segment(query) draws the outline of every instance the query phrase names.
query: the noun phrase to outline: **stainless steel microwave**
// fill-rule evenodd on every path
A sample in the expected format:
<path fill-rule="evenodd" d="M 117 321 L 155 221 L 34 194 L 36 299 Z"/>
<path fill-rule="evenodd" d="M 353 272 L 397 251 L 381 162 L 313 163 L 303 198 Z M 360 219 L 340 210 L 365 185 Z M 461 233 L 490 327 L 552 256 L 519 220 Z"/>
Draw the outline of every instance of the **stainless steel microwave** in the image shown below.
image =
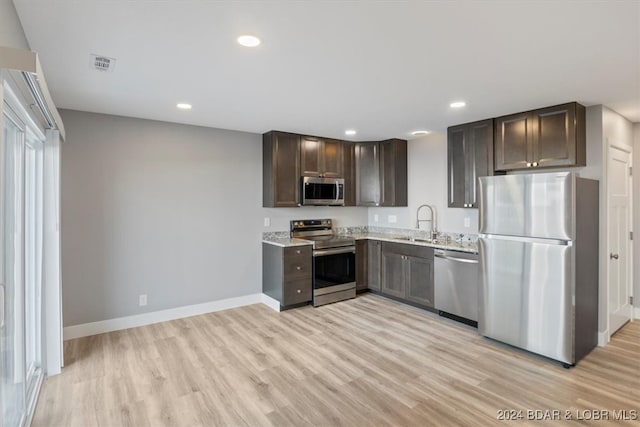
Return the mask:
<path fill-rule="evenodd" d="M 302 177 L 302 205 L 331 206 L 344 206 L 344 179 L 339 178 Z"/>

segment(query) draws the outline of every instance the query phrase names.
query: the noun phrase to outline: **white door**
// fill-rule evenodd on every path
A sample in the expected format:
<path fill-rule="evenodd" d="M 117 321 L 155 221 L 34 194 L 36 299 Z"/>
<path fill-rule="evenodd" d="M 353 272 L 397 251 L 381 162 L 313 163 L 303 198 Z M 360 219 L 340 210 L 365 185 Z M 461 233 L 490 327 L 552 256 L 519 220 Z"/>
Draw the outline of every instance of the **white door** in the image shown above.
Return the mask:
<path fill-rule="evenodd" d="M 21 427 L 27 425 L 32 414 L 43 375 L 41 367 L 42 295 L 42 183 L 43 175 L 42 148 L 45 137 L 40 129 L 30 121 L 26 112 L 22 111 L 15 99 L 11 98 L 0 104 L 0 126 L 2 130 L 0 141 L 0 294 L 2 306 L 0 312 L 0 427 Z"/>
<path fill-rule="evenodd" d="M 609 254 L 608 253 L 609 271 L 609 326 L 610 334 L 614 333 L 631 319 L 632 311 L 632 306 L 630 302 L 631 290 L 631 270 L 632 264 L 631 255 L 631 199 L 632 195 L 630 170 L 631 164 L 631 153 L 622 149 L 609 145 L 608 152 L 609 156 L 608 167 L 608 225 L 607 229 Z"/>

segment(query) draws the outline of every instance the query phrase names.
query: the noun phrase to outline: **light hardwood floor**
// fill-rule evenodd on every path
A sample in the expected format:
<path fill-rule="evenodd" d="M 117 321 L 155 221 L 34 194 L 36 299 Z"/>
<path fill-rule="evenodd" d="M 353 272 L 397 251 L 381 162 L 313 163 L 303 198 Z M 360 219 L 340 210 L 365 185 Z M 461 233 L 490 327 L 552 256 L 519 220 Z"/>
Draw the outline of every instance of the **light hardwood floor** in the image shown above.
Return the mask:
<path fill-rule="evenodd" d="M 395 426 L 524 424 L 520 422 L 495 420 L 499 410 L 560 410 L 577 416 L 587 409 L 636 410 L 640 417 L 640 322 L 631 323 L 616 335 L 608 346 L 596 349 L 573 369 L 565 370 L 561 365 L 478 336 L 475 329 L 368 293 L 352 300 L 317 308 L 306 307 L 277 314 L 262 304 L 74 340 L 65 342 L 65 367 L 62 374 L 45 380 L 32 426 L 212 426 L 216 425 L 287 426 L 347 425 L 352 426 Z M 581 422 L 596 425 L 621 425 L 610 420 Z M 529 421 L 532 426 L 549 425 L 548 421 Z M 627 421 L 624 425 L 640 424 Z"/>

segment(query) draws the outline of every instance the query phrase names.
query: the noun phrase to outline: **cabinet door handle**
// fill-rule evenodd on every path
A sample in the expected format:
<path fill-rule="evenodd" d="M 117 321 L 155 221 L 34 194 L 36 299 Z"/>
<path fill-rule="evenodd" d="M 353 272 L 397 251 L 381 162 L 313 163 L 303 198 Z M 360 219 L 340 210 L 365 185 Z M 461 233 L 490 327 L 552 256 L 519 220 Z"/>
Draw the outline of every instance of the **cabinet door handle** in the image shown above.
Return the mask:
<path fill-rule="evenodd" d="M 619 254 L 610 253 L 610 259 L 618 260 L 619 258 Z"/>
<path fill-rule="evenodd" d="M 296 266 L 297 271 L 298 270 L 301 270 L 301 267 L 300 266 Z"/>
<path fill-rule="evenodd" d="M 301 290 L 299 289 L 298 288 L 296 292 L 299 294 L 301 293 Z"/>
<path fill-rule="evenodd" d="M 296 250 L 297 255 L 298 254 L 301 254 L 301 250 Z"/>
<path fill-rule="evenodd" d="M 528 162 L 526 164 L 527 167 L 532 167 L 532 163 Z"/>
<path fill-rule="evenodd" d="M 537 167 L 538 166 L 538 162 L 533 162 L 532 165 L 533 167 Z"/>

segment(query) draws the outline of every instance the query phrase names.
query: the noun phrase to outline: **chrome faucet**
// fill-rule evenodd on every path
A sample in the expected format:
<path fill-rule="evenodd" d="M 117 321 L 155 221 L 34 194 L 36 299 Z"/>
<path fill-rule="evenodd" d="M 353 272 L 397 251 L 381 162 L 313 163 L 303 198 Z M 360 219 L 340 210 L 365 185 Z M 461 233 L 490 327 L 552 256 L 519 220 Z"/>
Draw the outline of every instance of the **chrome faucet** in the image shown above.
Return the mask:
<path fill-rule="evenodd" d="M 416 217 L 416 228 L 420 230 L 420 222 L 431 222 L 431 239 L 436 240 L 438 236 L 437 223 L 437 212 L 435 206 L 427 204 L 423 204 L 417 208 Z M 431 213 L 431 219 L 425 219 L 421 220 L 419 216 L 420 212 L 422 208 L 428 208 Z"/>

